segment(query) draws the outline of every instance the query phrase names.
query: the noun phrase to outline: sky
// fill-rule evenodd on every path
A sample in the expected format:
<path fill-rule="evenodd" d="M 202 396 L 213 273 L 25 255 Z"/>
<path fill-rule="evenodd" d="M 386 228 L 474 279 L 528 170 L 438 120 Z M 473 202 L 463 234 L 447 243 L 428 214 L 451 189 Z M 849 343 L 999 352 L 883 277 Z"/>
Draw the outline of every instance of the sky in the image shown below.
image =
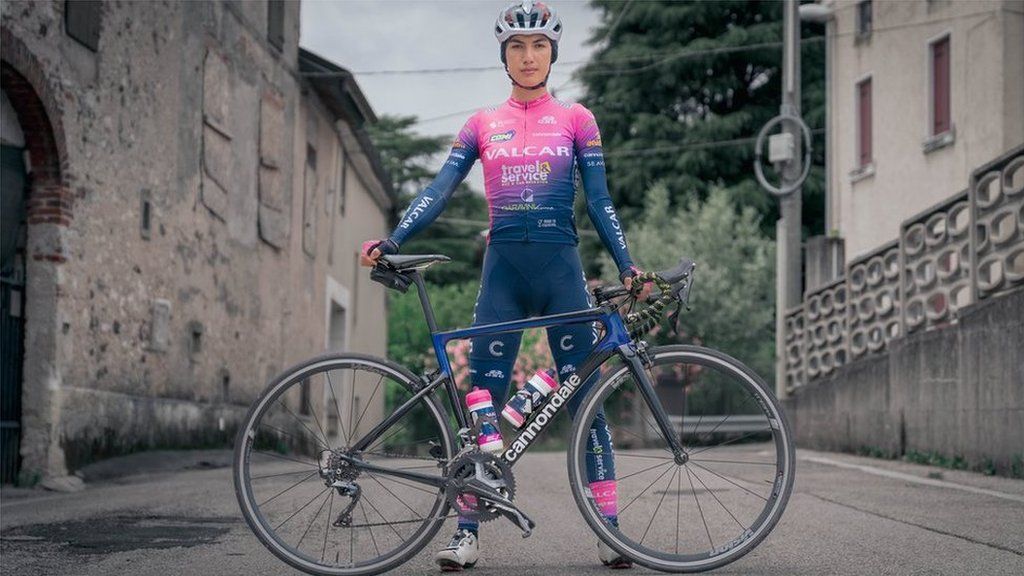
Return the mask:
<path fill-rule="evenodd" d="M 301 7 L 301 46 L 355 73 L 357 82 L 377 115 L 414 115 L 424 121 L 415 128 L 423 134 L 454 136 L 476 109 L 500 103 L 510 95 L 511 85 L 498 59 L 498 44 L 493 34 L 493 26 L 499 11 L 512 1 L 396 0 L 303 0 Z M 573 101 L 581 94 L 580 85 L 569 82 L 574 68 L 589 57 L 593 47 L 583 45 L 599 21 L 600 13 L 583 1 L 557 0 L 549 3 L 562 19 L 564 30 L 559 46 L 559 60 L 554 65 L 548 85 L 559 99 Z M 422 74 L 371 74 L 362 72 L 462 68 L 492 67 L 483 71 Z M 483 191 L 482 171 L 478 162 L 467 179 L 474 189 Z"/>

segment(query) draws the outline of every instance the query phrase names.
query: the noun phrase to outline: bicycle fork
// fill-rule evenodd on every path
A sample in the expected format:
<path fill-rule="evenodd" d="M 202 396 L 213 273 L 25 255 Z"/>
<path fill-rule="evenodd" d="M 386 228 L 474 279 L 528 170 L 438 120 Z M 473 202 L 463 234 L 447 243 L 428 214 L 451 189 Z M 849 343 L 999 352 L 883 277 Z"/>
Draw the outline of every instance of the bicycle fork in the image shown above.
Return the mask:
<path fill-rule="evenodd" d="M 646 343 L 641 341 L 639 345 L 633 342 L 619 345 L 617 349 L 620 355 L 629 366 L 632 374 L 637 381 L 640 392 L 644 400 L 652 411 L 658 430 L 668 443 L 673 453 L 676 464 L 683 465 L 688 461 L 689 457 L 673 430 L 669 419 L 655 391 L 646 368 L 652 364 L 646 352 Z"/>

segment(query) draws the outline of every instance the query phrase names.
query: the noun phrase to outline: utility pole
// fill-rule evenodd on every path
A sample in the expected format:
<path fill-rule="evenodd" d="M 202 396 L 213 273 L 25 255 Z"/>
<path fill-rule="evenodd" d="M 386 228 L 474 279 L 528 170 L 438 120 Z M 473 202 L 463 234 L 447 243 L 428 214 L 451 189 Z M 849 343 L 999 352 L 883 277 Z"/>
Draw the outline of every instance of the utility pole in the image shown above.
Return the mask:
<path fill-rule="evenodd" d="M 798 188 L 793 192 L 780 198 L 780 217 L 776 225 L 777 253 L 776 338 L 776 395 L 781 399 L 787 396 L 786 364 L 785 321 L 787 311 L 802 303 L 801 274 L 802 253 L 801 248 L 801 230 L 802 190 Z M 779 115 L 800 118 L 801 85 L 800 72 L 800 23 L 797 0 L 786 0 L 784 6 L 784 44 L 782 68 L 782 100 Z M 781 176 L 784 187 L 798 181 L 803 171 L 802 161 L 803 156 L 800 126 L 793 122 L 785 122 L 783 126 L 783 133 L 790 134 L 794 148 L 791 161 L 784 163 Z"/>

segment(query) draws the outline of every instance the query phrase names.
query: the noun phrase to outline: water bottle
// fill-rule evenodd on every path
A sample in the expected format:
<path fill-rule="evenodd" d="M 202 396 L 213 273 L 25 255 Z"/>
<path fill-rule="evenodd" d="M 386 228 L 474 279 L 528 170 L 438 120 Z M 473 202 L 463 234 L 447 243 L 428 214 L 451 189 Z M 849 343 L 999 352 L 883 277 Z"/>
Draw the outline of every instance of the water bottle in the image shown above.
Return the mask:
<path fill-rule="evenodd" d="M 480 421 L 479 433 L 477 439 L 480 449 L 487 452 L 501 452 L 504 448 L 500 431 L 497 426 L 496 413 L 489 390 L 479 389 L 468 393 L 466 397 L 466 402 L 471 414 L 474 426 Z M 490 419 L 481 421 L 485 416 Z"/>
<path fill-rule="evenodd" d="M 530 414 L 540 406 L 548 395 L 556 390 L 559 386 L 555 369 L 549 369 L 545 371 L 538 371 L 508 402 L 503 409 L 502 416 L 516 428 L 522 428 Z"/>

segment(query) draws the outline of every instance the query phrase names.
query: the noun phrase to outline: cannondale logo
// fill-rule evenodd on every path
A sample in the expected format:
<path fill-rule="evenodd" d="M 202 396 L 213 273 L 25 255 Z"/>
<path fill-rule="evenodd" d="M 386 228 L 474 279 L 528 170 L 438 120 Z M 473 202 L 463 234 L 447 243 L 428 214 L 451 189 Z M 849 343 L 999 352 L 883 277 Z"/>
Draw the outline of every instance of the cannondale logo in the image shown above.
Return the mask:
<path fill-rule="evenodd" d="M 532 189 L 527 188 L 522 190 L 521 195 L 521 199 L 525 202 L 532 202 L 534 199 L 534 194 Z"/>
<path fill-rule="evenodd" d="M 504 342 L 500 340 L 495 340 L 490 343 L 488 348 L 490 353 L 494 356 L 499 356 L 497 357 L 503 356 L 503 352 L 496 350 L 496 348 L 503 348 Z"/>

